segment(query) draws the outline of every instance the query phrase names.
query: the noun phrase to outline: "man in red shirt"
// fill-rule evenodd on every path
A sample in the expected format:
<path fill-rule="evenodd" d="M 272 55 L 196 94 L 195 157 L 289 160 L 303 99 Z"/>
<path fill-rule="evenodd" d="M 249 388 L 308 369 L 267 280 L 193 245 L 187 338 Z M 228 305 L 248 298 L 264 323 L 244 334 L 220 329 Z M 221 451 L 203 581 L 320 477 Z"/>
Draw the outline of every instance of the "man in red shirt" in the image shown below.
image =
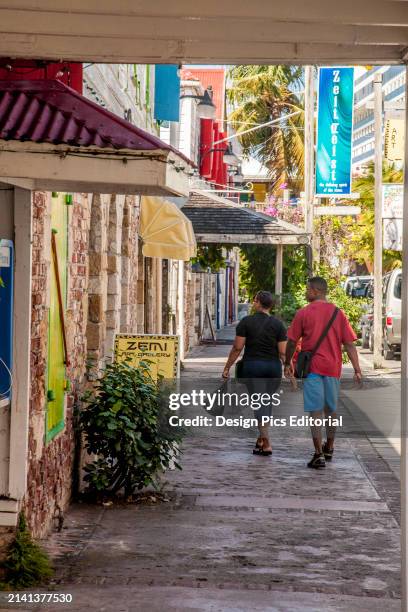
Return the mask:
<path fill-rule="evenodd" d="M 312 358 L 308 376 L 303 381 L 304 409 L 313 419 L 322 419 L 322 413 L 335 419 L 339 393 L 342 364 L 342 346 L 347 353 L 354 368 L 354 379 L 357 383 L 361 382 L 361 372 L 357 351 L 354 344 L 356 336 L 343 310 L 339 310 L 327 334 L 316 351 Z M 324 278 L 318 277 L 308 279 L 306 291 L 306 298 L 309 304 L 297 312 L 287 334 L 288 338 L 285 362 L 285 377 L 290 378 L 294 376 L 292 358 L 298 341 L 302 337 L 302 351 L 314 351 L 321 335 L 334 313 L 336 306 L 326 300 L 327 284 Z M 335 427 L 327 427 L 327 440 L 323 446 L 321 428 L 313 425 L 311 429 L 315 452 L 312 460 L 308 463 L 308 467 L 319 469 L 325 467 L 326 461 L 331 461 L 333 454 Z"/>

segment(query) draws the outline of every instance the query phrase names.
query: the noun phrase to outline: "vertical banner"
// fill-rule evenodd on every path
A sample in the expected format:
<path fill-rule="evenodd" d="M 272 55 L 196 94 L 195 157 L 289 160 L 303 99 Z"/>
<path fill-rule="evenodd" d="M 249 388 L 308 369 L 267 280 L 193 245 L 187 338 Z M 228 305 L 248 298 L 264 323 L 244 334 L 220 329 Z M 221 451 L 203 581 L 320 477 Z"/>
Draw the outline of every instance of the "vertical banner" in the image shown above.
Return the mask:
<path fill-rule="evenodd" d="M 316 195 L 329 197 L 349 195 L 351 191 L 351 165 L 352 143 L 353 109 L 354 67 L 325 67 L 319 69 L 318 110 L 317 129 L 316 166 Z"/>
<path fill-rule="evenodd" d="M 178 74 L 178 65 L 155 65 L 155 89 L 154 112 L 154 116 L 156 120 L 174 121 L 178 123 L 180 115 L 180 78 Z"/>

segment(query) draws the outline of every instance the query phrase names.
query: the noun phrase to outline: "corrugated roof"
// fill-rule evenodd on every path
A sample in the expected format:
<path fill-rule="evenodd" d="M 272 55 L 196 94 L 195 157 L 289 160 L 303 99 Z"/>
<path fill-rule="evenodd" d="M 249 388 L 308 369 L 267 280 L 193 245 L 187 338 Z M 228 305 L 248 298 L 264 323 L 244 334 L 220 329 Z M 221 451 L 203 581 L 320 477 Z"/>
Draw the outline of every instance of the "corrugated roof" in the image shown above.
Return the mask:
<path fill-rule="evenodd" d="M 306 237 L 302 229 L 290 224 L 244 207 L 236 205 L 223 198 L 197 190 L 191 193 L 188 201 L 182 208 L 183 212 L 191 221 L 198 241 L 205 242 L 205 236 L 215 235 L 236 237 L 236 243 L 245 244 L 249 236 L 251 244 L 258 241 L 253 236 L 259 236 L 259 243 L 265 243 L 269 238 L 281 236 L 284 243 L 284 237 Z"/>
<path fill-rule="evenodd" d="M 206 90 L 211 85 L 213 92 L 213 102 L 216 108 L 216 120 L 221 123 L 224 121 L 225 97 L 225 74 L 226 72 L 224 68 L 185 68 L 182 72 L 182 78 L 186 78 L 191 79 L 191 77 L 199 80 Z"/>
<path fill-rule="evenodd" d="M 187 160 L 184 156 L 163 141 L 103 108 L 79 94 L 71 88 L 56 80 L 28 81 L 0 81 L 0 139 L 7 140 L 29 141 L 39 143 L 65 144 L 72 146 L 109 148 L 151 151 L 156 150 L 171 150 Z"/>

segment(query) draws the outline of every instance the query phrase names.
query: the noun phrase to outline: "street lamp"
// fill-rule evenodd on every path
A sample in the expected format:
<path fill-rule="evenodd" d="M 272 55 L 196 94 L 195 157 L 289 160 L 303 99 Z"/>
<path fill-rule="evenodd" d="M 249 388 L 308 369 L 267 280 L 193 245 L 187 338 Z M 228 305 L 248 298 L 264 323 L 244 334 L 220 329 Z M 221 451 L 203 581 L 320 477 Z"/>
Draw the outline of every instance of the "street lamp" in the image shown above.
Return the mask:
<path fill-rule="evenodd" d="M 231 144 L 229 143 L 227 147 L 224 151 L 224 154 L 223 159 L 226 164 L 230 166 L 237 166 L 241 163 L 239 159 L 233 151 L 232 148 Z"/>
<path fill-rule="evenodd" d="M 199 100 L 197 107 L 198 113 L 200 119 L 215 119 L 216 108 L 213 102 L 211 94 L 209 89 L 206 89 L 203 95 L 189 94 L 184 94 L 180 96 L 180 100 L 187 98 L 192 99 Z"/>
<path fill-rule="evenodd" d="M 214 152 L 224 152 L 223 159 L 224 163 L 230 166 L 238 166 L 240 162 L 237 156 L 233 153 L 231 145 L 227 145 L 229 146 L 221 148 L 219 147 L 212 148 L 202 151 L 200 158 L 200 165 L 201 165 L 206 156 Z"/>
<path fill-rule="evenodd" d="M 213 102 L 210 94 L 208 89 L 206 89 L 203 96 L 197 96 L 197 99 L 200 99 L 197 109 L 199 114 L 200 119 L 215 119 L 215 114 L 216 108 Z"/>

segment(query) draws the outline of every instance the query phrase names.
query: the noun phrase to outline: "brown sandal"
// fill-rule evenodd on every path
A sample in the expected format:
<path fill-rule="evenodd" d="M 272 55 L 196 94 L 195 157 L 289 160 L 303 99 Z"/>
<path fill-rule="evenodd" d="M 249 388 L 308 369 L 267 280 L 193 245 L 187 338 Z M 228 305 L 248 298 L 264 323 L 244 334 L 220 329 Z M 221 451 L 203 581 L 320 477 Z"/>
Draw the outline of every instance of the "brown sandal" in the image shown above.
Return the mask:
<path fill-rule="evenodd" d="M 272 454 L 272 450 L 265 450 L 263 449 L 264 443 L 264 438 L 259 438 L 256 443 L 256 445 L 254 449 L 253 450 L 253 454 L 257 455 L 266 456 L 271 456 Z M 258 442 L 259 439 L 262 442 Z"/>

